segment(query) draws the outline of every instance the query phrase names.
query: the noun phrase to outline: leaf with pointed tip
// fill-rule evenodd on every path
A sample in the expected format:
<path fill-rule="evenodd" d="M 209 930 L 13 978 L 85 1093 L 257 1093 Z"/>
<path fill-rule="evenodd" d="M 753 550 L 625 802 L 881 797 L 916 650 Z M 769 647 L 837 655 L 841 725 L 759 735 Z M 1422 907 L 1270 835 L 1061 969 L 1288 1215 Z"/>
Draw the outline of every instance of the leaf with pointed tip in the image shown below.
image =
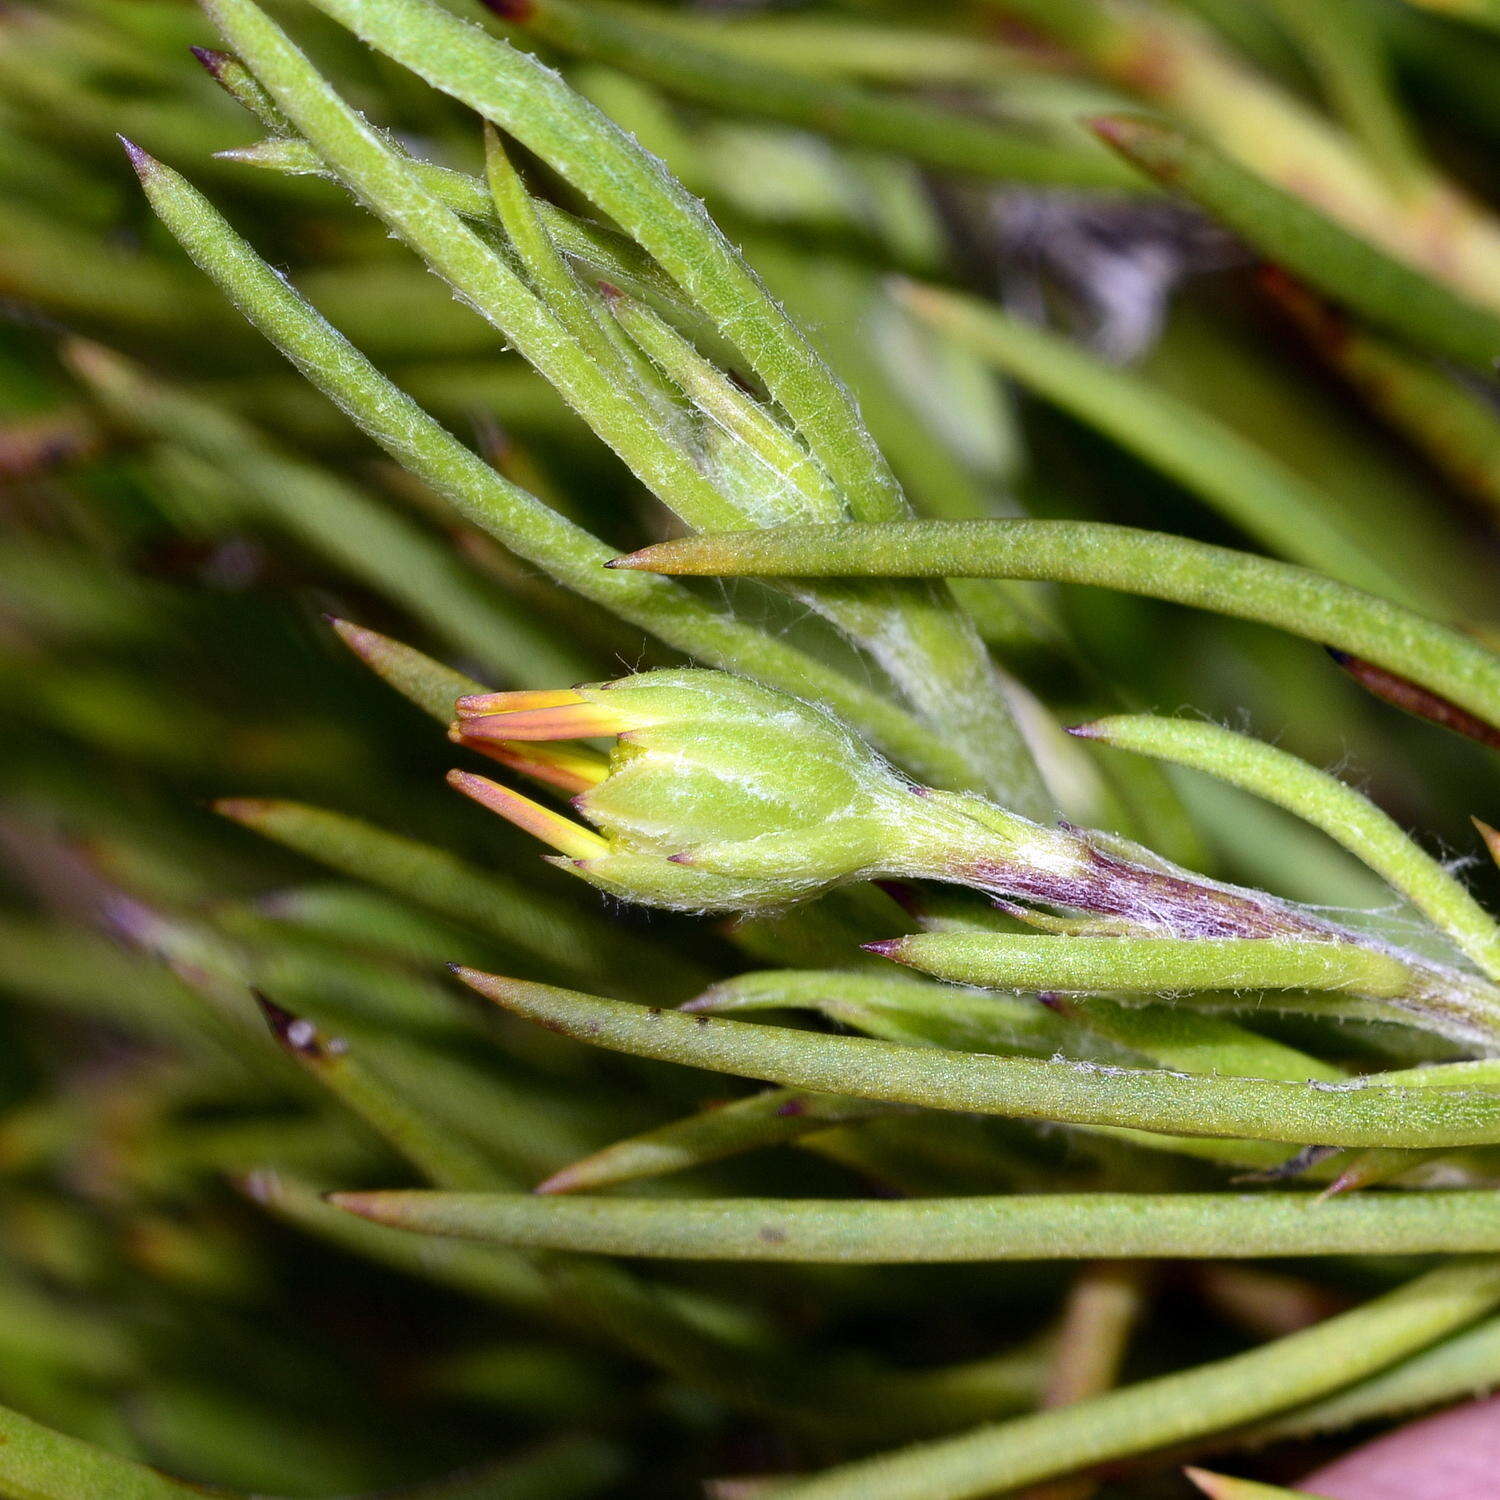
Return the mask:
<path fill-rule="evenodd" d="M 257 998 L 270 1029 L 283 1050 L 368 1127 L 437 1186 L 455 1189 L 498 1188 L 510 1185 L 504 1173 L 455 1132 L 424 1113 L 385 1080 L 372 1073 L 341 1038 L 328 1035 L 303 1018 L 292 1015 L 258 992 Z"/>
<path fill-rule="evenodd" d="M 1313 1400 L 1394 1363 L 1484 1315 L 1500 1300 L 1500 1261 L 1490 1259 L 1452 1262 L 1346 1314 L 1228 1359 L 1125 1386 L 1076 1404 L 854 1462 L 781 1487 L 779 1500 L 969 1500 L 1239 1426 L 1258 1417 Z"/>
<path fill-rule="evenodd" d="M 1183 1472 L 1210 1500 L 1317 1500 L 1309 1492 L 1237 1478 L 1188 1466 Z"/>
<path fill-rule="evenodd" d="M 592 1045 L 795 1087 L 942 1109 L 1187 1134 L 1334 1145 L 1440 1146 L 1500 1141 L 1500 1094 L 1480 1087 L 1390 1087 L 1360 1079 L 1338 1084 L 1226 1078 L 944 1051 L 843 1036 L 823 1036 L 702 1016 L 692 1017 L 469 970 L 458 970 L 460 979 L 513 1013 Z"/>
<path fill-rule="evenodd" d="M 1410 966 L 1390 954 L 1346 943 L 1265 939 L 1039 937 L 1005 934 L 920 933 L 867 946 L 889 958 L 954 983 L 1027 992 L 1166 994 L 1180 991 L 1265 989 L 1344 990 L 1385 998 L 1407 997 L 1415 984 Z"/>
<path fill-rule="evenodd" d="M 244 1195 L 278 1219 L 354 1255 L 493 1304 L 542 1317 L 547 1311 L 551 1294 L 544 1276 L 528 1259 L 518 1253 L 460 1242 L 423 1243 L 412 1237 L 357 1218 L 330 1206 L 319 1189 L 287 1172 L 258 1170 L 236 1184 Z"/>
<path fill-rule="evenodd" d="M 615 559 L 611 566 L 681 575 L 793 577 L 980 577 L 1047 580 L 1111 588 L 1260 622 L 1349 653 L 1416 682 L 1500 731 L 1500 657 L 1472 638 L 1403 607 L 1300 567 L 1185 538 L 1097 521 L 996 520 L 790 526 L 673 540 Z"/>
<path fill-rule="evenodd" d="M 603 568 L 611 549 L 510 482 L 452 436 L 382 373 L 259 256 L 182 177 L 135 147 L 132 158 L 152 207 L 197 264 L 302 373 L 377 443 L 447 500 L 460 514 L 563 584 L 698 659 L 825 702 L 878 743 L 892 757 L 937 784 L 965 784 L 969 774 L 965 758 L 942 746 L 917 720 L 884 697 L 799 649 L 698 599 L 684 590 L 657 582 L 624 584 Z"/>
<path fill-rule="evenodd" d="M 880 1116 L 902 1108 L 875 1101 L 786 1089 L 772 1089 L 704 1110 L 613 1143 L 555 1172 L 535 1188 L 536 1194 L 553 1195 L 582 1192 L 696 1168 L 742 1153 L 788 1143 L 833 1126 Z"/>
<path fill-rule="evenodd" d="M 1488 1190 L 1355 1195 L 1329 1200 L 1308 1192 L 1034 1194 L 904 1201 L 723 1198 L 538 1197 L 530 1194 L 412 1191 L 335 1193 L 334 1205 L 387 1226 L 502 1245 L 627 1256 L 852 1264 L 906 1264 L 1092 1257 L 1105 1245 L 1112 1257 L 1222 1258 L 1371 1253 L 1500 1252 L 1500 1205 Z"/>
<path fill-rule="evenodd" d="M 329 617 L 329 623 L 344 644 L 387 684 L 433 717 L 445 723 L 451 721 L 457 698 L 485 691 L 483 684 L 428 657 L 414 648 L 375 631 L 342 619 Z"/>

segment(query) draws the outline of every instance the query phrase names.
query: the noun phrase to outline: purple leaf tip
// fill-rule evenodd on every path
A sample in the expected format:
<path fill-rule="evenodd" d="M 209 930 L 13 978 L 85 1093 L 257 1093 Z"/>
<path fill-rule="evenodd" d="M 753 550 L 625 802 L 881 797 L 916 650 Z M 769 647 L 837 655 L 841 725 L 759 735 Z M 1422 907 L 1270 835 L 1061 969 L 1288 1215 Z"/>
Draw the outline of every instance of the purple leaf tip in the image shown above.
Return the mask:
<path fill-rule="evenodd" d="M 141 147 L 123 135 L 116 135 L 124 149 L 132 167 L 143 180 L 158 164 L 155 159 Z"/>
<path fill-rule="evenodd" d="M 229 60 L 228 54 L 218 50 L 192 44 L 189 49 L 193 55 L 209 74 L 218 79 Z"/>

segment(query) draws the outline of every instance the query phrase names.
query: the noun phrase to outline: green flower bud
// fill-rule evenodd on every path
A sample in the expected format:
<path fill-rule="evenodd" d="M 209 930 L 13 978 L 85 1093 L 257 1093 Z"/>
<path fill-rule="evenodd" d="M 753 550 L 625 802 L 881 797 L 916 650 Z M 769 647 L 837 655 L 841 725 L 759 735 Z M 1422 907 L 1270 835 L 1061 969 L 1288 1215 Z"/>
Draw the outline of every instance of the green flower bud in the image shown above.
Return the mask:
<path fill-rule="evenodd" d="M 652 672 L 563 692 L 478 695 L 460 700 L 456 739 L 479 748 L 502 743 L 513 765 L 517 741 L 613 735 L 614 743 L 602 773 L 572 801 L 593 833 L 479 777 L 459 775 L 459 788 L 553 843 L 568 858 L 558 861 L 604 889 L 646 904 L 696 910 L 753 910 L 782 905 L 835 884 L 903 866 L 904 825 L 923 814 L 923 789 L 912 786 L 846 726 L 821 709 L 725 672 L 687 669 Z"/>
<path fill-rule="evenodd" d="M 720 671 L 686 669 L 652 672 L 569 690 L 475 695 L 459 700 L 455 740 L 565 792 L 586 822 L 576 821 L 483 777 L 456 771 L 450 778 L 462 791 L 551 844 L 562 867 L 623 899 L 681 910 L 750 912 L 779 907 L 850 881 L 891 876 L 959 882 L 1006 898 L 1105 917 L 1118 934 L 1348 940 L 1324 919 L 1273 897 L 1209 881 L 1109 835 L 1035 824 L 976 794 L 937 791 L 910 783 L 841 722 L 817 706 Z M 546 742 L 613 737 L 609 755 Z"/>

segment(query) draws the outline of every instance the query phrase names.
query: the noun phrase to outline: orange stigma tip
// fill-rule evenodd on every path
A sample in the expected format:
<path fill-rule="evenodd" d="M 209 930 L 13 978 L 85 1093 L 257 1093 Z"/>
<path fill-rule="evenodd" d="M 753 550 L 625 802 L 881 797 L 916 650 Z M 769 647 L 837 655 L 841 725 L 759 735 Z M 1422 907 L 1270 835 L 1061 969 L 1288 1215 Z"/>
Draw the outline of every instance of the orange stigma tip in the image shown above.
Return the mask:
<path fill-rule="evenodd" d="M 574 689 L 540 689 L 536 690 L 504 691 L 465 695 L 457 700 L 457 711 L 461 717 L 484 716 L 578 704 L 586 700 Z"/>
<path fill-rule="evenodd" d="M 631 723 L 612 709 L 580 701 L 488 714 L 461 720 L 464 736 L 470 739 L 544 741 L 616 736 Z"/>
<path fill-rule="evenodd" d="M 448 774 L 449 785 L 566 856 L 578 859 L 608 852 L 608 842 L 591 830 L 487 778 L 455 769 Z"/>

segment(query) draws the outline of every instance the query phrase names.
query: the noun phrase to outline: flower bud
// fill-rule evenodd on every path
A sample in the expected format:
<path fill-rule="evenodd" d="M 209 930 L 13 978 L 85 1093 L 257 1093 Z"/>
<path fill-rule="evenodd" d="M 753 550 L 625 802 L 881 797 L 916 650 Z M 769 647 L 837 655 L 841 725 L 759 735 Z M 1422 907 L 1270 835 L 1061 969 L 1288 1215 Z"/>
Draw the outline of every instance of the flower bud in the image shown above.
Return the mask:
<path fill-rule="evenodd" d="M 557 861 L 604 889 L 646 904 L 693 910 L 754 910 L 782 904 L 888 865 L 916 801 L 913 788 L 855 734 L 826 712 L 787 695 L 720 671 L 686 669 L 650 672 L 566 691 L 486 694 L 460 699 L 455 738 L 468 745 L 614 736 L 606 773 L 571 802 L 593 828 L 585 828 L 483 778 L 456 772 L 459 788 L 553 844 L 567 858 Z"/>

